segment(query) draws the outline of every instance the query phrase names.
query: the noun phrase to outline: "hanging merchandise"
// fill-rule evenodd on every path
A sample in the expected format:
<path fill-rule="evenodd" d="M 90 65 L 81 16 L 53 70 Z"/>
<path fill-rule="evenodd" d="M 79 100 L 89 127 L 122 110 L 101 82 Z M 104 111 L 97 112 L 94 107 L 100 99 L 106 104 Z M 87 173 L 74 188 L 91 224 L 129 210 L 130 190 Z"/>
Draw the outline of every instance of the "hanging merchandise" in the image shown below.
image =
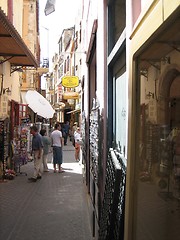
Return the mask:
<path fill-rule="evenodd" d="M 4 119 L 0 119 L 0 178 L 2 179 L 6 178 L 5 177 L 6 168 L 11 166 L 8 166 L 9 163 L 8 162 L 10 152 L 9 143 L 10 140 L 9 135 L 9 123 L 8 118 Z"/>
<path fill-rule="evenodd" d="M 174 137 L 173 146 L 173 154 L 174 152 L 173 159 L 173 195 L 176 199 L 180 199 L 180 134 L 178 130 L 175 139 Z"/>
<path fill-rule="evenodd" d="M 22 174 L 24 172 L 21 172 L 21 166 L 26 164 L 28 160 L 28 155 L 27 151 L 28 143 L 28 135 L 29 129 L 27 125 L 19 125 L 21 126 L 16 126 L 14 129 L 14 138 L 12 143 L 13 147 L 13 157 L 15 168 L 16 173 L 18 173 Z M 28 175 L 25 173 L 24 173 L 24 174 Z"/>

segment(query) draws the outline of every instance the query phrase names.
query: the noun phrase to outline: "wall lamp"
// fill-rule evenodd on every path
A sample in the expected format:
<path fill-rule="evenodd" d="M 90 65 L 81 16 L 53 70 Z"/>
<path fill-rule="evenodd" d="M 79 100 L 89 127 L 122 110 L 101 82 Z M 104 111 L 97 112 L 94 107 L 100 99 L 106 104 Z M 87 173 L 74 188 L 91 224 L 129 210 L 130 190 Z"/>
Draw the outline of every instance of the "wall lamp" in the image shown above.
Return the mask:
<path fill-rule="evenodd" d="M 3 94 L 7 93 L 7 95 L 11 95 L 11 91 L 9 87 L 7 88 L 3 88 L 2 92 Z"/>
<path fill-rule="evenodd" d="M 140 69 L 140 74 L 147 78 L 148 78 L 148 70 L 146 69 L 142 69 L 141 71 Z"/>
<path fill-rule="evenodd" d="M 170 64 L 170 57 L 163 57 L 165 58 L 161 58 L 162 63 L 165 65 L 166 64 Z"/>
<path fill-rule="evenodd" d="M 146 97 L 151 98 L 151 96 L 154 100 L 154 93 L 150 92 L 149 91 L 147 95 L 146 93 Z"/>

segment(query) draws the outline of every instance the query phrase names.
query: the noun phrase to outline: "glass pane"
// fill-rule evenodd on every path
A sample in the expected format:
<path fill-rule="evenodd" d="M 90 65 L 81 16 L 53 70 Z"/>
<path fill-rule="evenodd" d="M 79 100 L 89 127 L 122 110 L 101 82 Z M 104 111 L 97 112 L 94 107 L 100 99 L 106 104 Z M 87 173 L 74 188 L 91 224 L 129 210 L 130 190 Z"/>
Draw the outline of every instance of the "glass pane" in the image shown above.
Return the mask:
<path fill-rule="evenodd" d="M 137 168 L 137 189 L 136 223 L 135 227 L 136 231 L 136 240 L 161 240 L 159 239 L 166 240 L 178 239 L 180 235 L 179 221 L 180 217 L 180 137 L 179 133 L 180 121 L 180 88 L 176 86 L 173 92 L 173 86 L 174 84 L 169 75 L 167 79 L 162 80 L 161 86 L 157 81 L 158 77 L 155 67 L 147 70 L 152 74 L 145 77 L 146 76 L 141 75 L 140 80 L 140 103 L 139 134 L 139 146 L 136 166 Z M 172 95 L 176 91 L 176 97 Z"/>
<path fill-rule="evenodd" d="M 126 24 L 126 1 L 124 0 L 112 0 L 109 5 L 108 8 L 108 28 L 109 42 L 108 40 L 109 48 L 108 46 L 109 52 L 110 52 L 118 40 L 120 36 L 125 28 Z"/>
<path fill-rule="evenodd" d="M 126 158 L 127 156 L 127 126 L 128 122 L 127 124 L 128 115 L 127 117 L 128 111 L 128 106 L 127 108 L 128 101 L 127 96 L 127 88 L 126 73 L 125 73 L 116 79 L 116 110 L 115 108 L 116 118 L 116 141 L 117 149 L 118 147 L 120 151 Z"/>

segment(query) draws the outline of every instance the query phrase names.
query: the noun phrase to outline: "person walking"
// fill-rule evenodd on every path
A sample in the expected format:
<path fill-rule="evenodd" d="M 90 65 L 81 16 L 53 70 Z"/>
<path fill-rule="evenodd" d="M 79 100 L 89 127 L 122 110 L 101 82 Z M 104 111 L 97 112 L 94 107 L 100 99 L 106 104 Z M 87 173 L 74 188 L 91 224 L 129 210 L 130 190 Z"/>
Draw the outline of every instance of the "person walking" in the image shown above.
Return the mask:
<path fill-rule="evenodd" d="M 58 172 L 56 171 L 56 165 L 58 165 L 58 171 L 60 173 L 64 172 L 61 167 L 63 159 L 62 152 L 63 139 L 62 136 L 61 127 L 60 123 L 56 123 L 55 126 L 55 127 L 52 133 L 51 134 L 52 143 L 53 149 L 53 157 L 54 173 Z"/>
<path fill-rule="evenodd" d="M 78 126 L 74 133 L 75 147 L 75 160 L 78 161 L 80 160 L 80 144 L 81 138 L 80 129 Z"/>
<path fill-rule="evenodd" d="M 43 158 L 42 160 L 43 164 L 43 168 L 44 172 L 49 172 L 47 164 L 49 149 L 49 145 L 50 147 L 51 142 L 50 138 L 46 135 L 46 131 L 45 129 L 41 129 L 40 132 L 41 136 L 42 134 L 43 149 Z"/>
<path fill-rule="evenodd" d="M 70 124 L 69 126 L 69 121 L 66 121 L 66 122 L 63 127 L 64 129 L 64 145 L 67 145 L 67 141 L 69 134 Z"/>
<path fill-rule="evenodd" d="M 74 123 L 71 130 L 71 137 L 70 135 L 71 141 L 73 146 L 75 147 L 75 145 L 74 134 L 77 129 L 77 124 L 79 123 L 75 122 Z"/>
<path fill-rule="evenodd" d="M 38 180 L 36 179 L 41 179 L 41 169 L 42 161 L 43 151 L 43 147 L 42 136 L 39 134 L 38 129 L 35 125 L 34 125 L 30 127 L 30 132 L 33 136 L 32 141 L 32 149 L 34 156 L 34 173 L 33 177 L 27 179 L 30 181 L 35 182 Z"/>

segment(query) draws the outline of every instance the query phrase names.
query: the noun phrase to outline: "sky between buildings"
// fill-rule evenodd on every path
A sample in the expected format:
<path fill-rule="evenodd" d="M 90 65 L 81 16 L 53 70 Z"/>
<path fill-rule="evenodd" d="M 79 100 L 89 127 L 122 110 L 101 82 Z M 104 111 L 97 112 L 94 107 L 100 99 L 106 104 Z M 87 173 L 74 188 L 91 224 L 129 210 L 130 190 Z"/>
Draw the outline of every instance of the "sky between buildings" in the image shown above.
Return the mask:
<path fill-rule="evenodd" d="M 75 25 L 75 18 L 77 14 L 81 0 L 56 0 L 55 11 L 49 15 L 45 16 L 44 11 L 47 0 L 41 0 L 39 1 L 40 7 L 39 17 L 40 27 L 40 33 L 41 55 L 41 62 L 43 58 L 49 57 L 50 61 L 50 69 L 51 67 L 51 60 L 54 54 L 54 53 L 58 51 L 58 42 L 63 30 L 63 29 L 67 28 L 72 27 Z"/>

